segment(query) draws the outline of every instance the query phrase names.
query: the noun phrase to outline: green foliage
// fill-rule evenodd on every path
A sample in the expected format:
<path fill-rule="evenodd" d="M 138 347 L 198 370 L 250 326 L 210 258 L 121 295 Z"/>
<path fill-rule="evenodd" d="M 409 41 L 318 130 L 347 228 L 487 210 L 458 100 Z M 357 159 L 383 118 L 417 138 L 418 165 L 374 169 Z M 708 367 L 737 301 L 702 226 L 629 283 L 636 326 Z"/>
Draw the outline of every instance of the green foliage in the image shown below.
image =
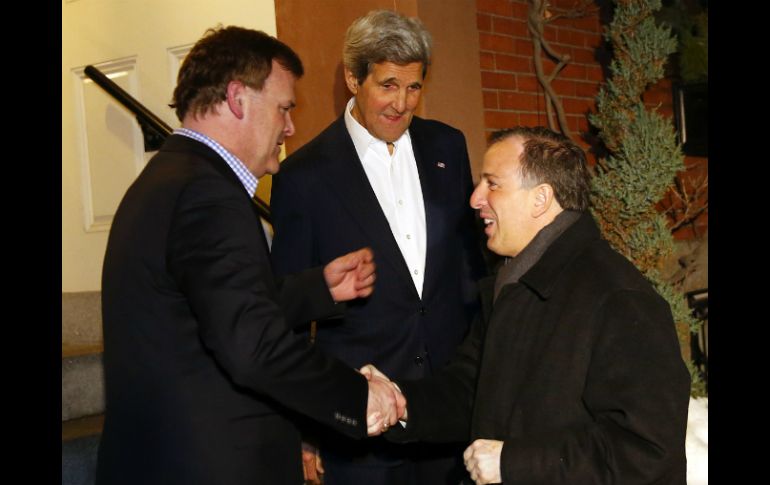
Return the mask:
<path fill-rule="evenodd" d="M 684 295 L 661 277 L 660 272 L 663 263 L 673 252 L 673 238 L 665 217 L 656 210 L 656 206 L 672 186 L 677 172 L 684 169 L 683 156 L 671 121 L 643 104 L 642 95 L 648 87 L 663 77 L 666 60 L 677 49 L 677 40 L 669 27 L 656 24 L 652 14 L 661 7 L 660 0 L 613 0 L 616 5 L 613 21 L 606 30 L 605 38 L 612 44 L 614 56 L 610 66 L 611 77 L 601 89 L 597 98 L 597 113 L 589 115 L 589 120 L 596 128 L 609 153 L 606 159 L 600 160 L 592 188 L 593 213 L 609 243 L 637 266 L 670 305 L 684 353 L 689 354 L 689 332 L 698 324 L 691 315 Z M 703 395 L 704 386 L 691 362 L 687 363 L 693 377 L 692 395 Z"/>
<path fill-rule="evenodd" d="M 707 82 L 708 78 L 708 15 L 706 11 L 694 17 L 692 28 L 683 32 L 680 41 L 680 75 L 685 83 Z"/>
<path fill-rule="evenodd" d="M 678 38 L 678 66 L 679 76 L 685 84 L 704 82 L 708 82 L 708 9 L 700 7 L 700 2 L 685 2 L 681 0 L 669 0 L 669 5 L 665 6 L 657 13 L 656 17 L 660 23 L 669 26 Z"/>

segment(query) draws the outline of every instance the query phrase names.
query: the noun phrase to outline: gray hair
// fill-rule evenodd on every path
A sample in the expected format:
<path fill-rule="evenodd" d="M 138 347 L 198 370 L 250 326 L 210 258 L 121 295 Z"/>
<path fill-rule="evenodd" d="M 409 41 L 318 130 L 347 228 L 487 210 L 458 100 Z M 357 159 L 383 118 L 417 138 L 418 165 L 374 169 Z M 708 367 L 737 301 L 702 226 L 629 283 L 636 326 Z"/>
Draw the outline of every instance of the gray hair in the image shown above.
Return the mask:
<path fill-rule="evenodd" d="M 347 30 L 343 52 L 343 65 L 352 72 L 361 85 L 371 71 L 373 64 L 384 62 L 390 62 L 401 65 L 417 62 L 423 62 L 423 78 L 425 77 L 430 60 L 432 40 L 430 34 L 419 19 L 406 17 L 390 10 L 374 10 L 354 21 Z"/>

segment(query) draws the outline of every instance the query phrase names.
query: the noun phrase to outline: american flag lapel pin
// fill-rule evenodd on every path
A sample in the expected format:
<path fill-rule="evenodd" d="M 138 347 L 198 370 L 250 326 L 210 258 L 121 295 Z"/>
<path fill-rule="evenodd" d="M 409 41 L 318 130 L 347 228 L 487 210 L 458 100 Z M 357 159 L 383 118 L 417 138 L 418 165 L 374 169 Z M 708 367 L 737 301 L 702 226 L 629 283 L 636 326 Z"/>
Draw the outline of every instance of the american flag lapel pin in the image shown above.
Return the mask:
<path fill-rule="evenodd" d="M 437 166 L 442 169 L 445 168 L 445 164 L 443 162 L 439 161 L 438 163 L 437 161 Z"/>

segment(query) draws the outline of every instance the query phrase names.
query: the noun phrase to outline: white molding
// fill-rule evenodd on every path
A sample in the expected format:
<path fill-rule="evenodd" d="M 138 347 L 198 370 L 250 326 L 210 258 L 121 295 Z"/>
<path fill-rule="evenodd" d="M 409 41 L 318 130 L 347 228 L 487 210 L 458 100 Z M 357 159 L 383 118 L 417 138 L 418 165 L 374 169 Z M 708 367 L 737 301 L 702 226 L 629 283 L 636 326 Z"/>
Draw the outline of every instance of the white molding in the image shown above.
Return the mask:
<path fill-rule="evenodd" d="M 84 73 L 85 65 L 71 70 L 74 77 L 74 99 L 76 127 L 76 143 L 81 170 L 81 199 L 84 221 L 84 229 L 86 233 L 101 232 L 109 231 L 114 214 L 103 215 L 95 215 L 91 171 L 92 163 L 89 151 L 88 134 L 88 124 L 86 118 L 86 105 L 84 85 L 94 82 Z M 110 78 L 117 74 L 123 74 L 128 76 L 128 87 L 127 92 L 138 99 L 137 56 L 131 56 L 92 65 Z M 118 109 L 127 113 L 133 126 L 132 135 L 132 146 L 135 175 L 139 174 L 145 163 L 144 154 L 143 138 L 140 127 L 130 112 L 116 101 L 110 100 Z M 94 120 L 94 123 L 103 123 L 103 120 Z"/>
<path fill-rule="evenodd" d="M 170 92 L 172 92 L 176 86 L 178 73 L 182 63 L 187 54 L 188 54 L 194 45 L 194 43 L 189 43 L 183 45 L 167 48 L 168 63 L 169 69 L 169 80 Z"/>

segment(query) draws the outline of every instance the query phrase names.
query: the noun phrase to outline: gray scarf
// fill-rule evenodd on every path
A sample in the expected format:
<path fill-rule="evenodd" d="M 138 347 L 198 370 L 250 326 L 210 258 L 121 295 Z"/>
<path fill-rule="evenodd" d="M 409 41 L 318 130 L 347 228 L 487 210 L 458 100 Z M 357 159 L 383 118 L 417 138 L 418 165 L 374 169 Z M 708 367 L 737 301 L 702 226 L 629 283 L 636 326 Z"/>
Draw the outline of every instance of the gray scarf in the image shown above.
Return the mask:
<path fill-rule="evenodd" d="M 549 246 L 571 225 L 580 217 L 581 211 L 564 210 L 550 223 L 541 229 L 525 248 L 516 256 L 512 258 L 506 258 L 504 263 L 497 273 L 494 288 L 494 300 L 496 300 L 503 286 L 514 283 L 531 268 L 536 264 Z"/>

